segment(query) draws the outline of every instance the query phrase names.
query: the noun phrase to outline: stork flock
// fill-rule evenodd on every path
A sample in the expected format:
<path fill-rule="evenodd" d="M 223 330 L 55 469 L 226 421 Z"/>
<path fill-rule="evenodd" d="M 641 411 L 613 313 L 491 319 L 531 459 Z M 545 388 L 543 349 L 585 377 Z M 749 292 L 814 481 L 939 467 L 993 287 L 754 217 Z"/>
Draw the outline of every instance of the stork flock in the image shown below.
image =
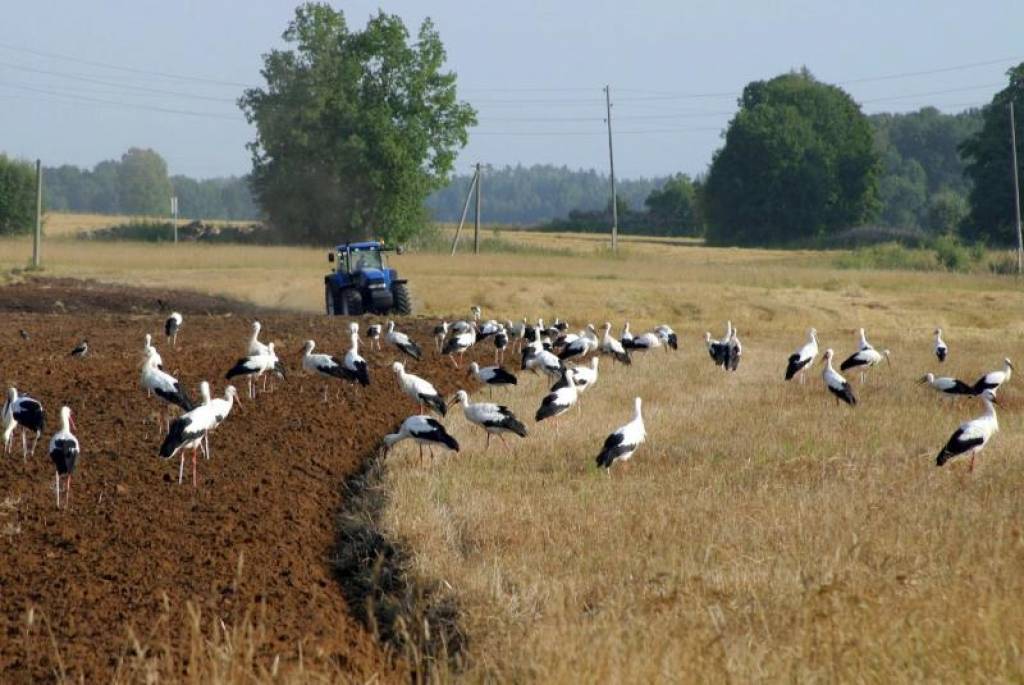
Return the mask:
<path fill-rule="evenodd" d="M 632 365 L 634 357 L 661 348 L 667 352 L 679 349 L 678 335 L 666 324 L 635 336 L 626 321 L 618 338 L 611 335 L 612 325 L 605 321 L 599 334 L 593 323 L 574 333 L 567 322 L 557 318 L 548 326 L 544 322 L 481 320 L 481 308 L 473 307 L 467 320 L 440 323 L 434 330 L 433 353 L 447 357 L 455 368 L 463 369 L 465 353 L 486 341 L 493 346 L 495 365 L 482 366 L 475 361 L 465 366 L 467 374 L 489 390 L 518 385 L 518 377 L 503 366 L 508 351 L 520 354 L 519 369 L 553 381 L 541 399 L 533 418 L 536 423 L 551 421 L 558 436 L 558 418 L 582 407 L 582 396 L 598 382 L 601 355 L 624 367 Z M 163 368 L 163 359 L 147 333 L 141 349 L 140 386 L 160 406 L 159 425 L 164 437 L 157 452 L 163 460 L 179 456 L 178 483 L 183 482 L 186 456 L 191 451 L 192 484 L 198 487 L 198 455 L 211 456 L 209 437 L 229 416 L 240 395 L 233 384 L 226 386 L 223 397 L 212 398 L 208 381 L 199 383 L 200 402 L 194 402 L 182 384 Z M 507 406 L 490 402 L 474 402 L 463 388 L 447 399 L 426 379 L 409 371 L 397 358 L 391 365 L 398 390 L 410 400 L 417 410 L 382 440 L 384 453 L 403 440 L 410 440 L 433 457 L 433 447 L 459 452 L 459 443 L 442 423 L 451 407 L 459 405 L 467 422 L 486 432 L 485 451 L 494 436 L 507 446 L 506 433 L 526 439 L 529 429 Z M 960 456 L 970 457 L 970 469 L 999 427 L 995 408 L 998 389 L 1010 380 L 1014 366 L 1005 358 L 1003 368 L 982 375 L 973 384 L 929 373 L 920 379 L 942 395 L 979 397 L 985 414 L 958 427 L 935 460 L 938 466 Z M 359 323 L 348 323 L 349 348 L 342 357 L 316 351 L 316 342 L 307 339 L 302 348 L 301 370 L 323 383 L 323 401 L 328 403 L 331 383 L 349 383 L 357 392 L 371 383 L 369 363 L 360 354 Z M 884 361 L 891 365 L 891 351 L 870 345 L 863 328 L 858 331 L 857 348 L 835 370 L 833 348 L 821 355 L 823 386 L 837 401 L 854 407 L 858 401 L 852 386 L 840 372 L 858 371 L 862 385 L 869 370 Z M 261 323 L 253 321 L 245 352 L 225 374 L 225 379 L 245 378 L 250 400 L 267 390 L 272 379 L 287 380 L 287 373 L 273 343 L 260 342 Z M 23 459 L 34 454 L 45 427 L 45 410 L 39 401 L 13 387 L 8 389 L 1 415 L 5 455 L 13 451 L 14 436 L 20 429 Z M 69 505 L 72 476 L 81 453 L 71 408 L 63 406 L 60 411 L 60 429 L 52 436 L 48 451 L 55 468 L 57 507 Z M 641 397 L 634 400 L 631 420 L 607 436 L 594 462 L 608 472 L 616 462 L 627 462 L 646 439 Z M 379 350 L 382 336 L 398 357 L 418 362 L 426 356 L 422 347 L 390 321 L 368 325 L 366 333 L 370 348 Z M 713 364 L 728 372 L 738 372 L 744 349 L 731 320 L 723 338 L 715 340 L 708 331 L 703 338 Z M 802 382 L 820 355 L 817 331 L 811 328 L 806 343 L 787 358 L 784 379 Z M 184 318 L 176 311 L 163 324 L 168 345 L 176 346 Z M 950 349 L 936 329 L 933 350 L 939 363 L 946 362 Z"/>

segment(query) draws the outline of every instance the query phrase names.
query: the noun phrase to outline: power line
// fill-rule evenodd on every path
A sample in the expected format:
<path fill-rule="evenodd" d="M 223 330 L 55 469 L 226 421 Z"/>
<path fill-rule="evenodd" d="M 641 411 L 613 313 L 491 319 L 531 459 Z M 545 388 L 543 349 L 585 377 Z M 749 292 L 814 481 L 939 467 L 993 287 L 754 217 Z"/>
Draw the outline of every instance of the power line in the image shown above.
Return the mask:
<path fill-rule="evenodd" d="M 97 98 L 83 95 L 74 95 L 18 84 L 0 84 L 4 87 L 13 88 L 46 95 L 64 98 L 71 100 L 143 110 L 165 113 L 234 121 L 245 121 L 240 117 L 207 112 L 169 108 Z"/>

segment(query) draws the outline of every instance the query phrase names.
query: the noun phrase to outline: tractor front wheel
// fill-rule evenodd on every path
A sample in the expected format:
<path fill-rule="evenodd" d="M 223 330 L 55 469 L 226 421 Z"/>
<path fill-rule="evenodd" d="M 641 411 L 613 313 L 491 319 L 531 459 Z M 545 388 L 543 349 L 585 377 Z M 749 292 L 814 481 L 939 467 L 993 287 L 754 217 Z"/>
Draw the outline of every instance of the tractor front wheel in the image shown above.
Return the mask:
<path fill-rule="evenodd" d="M 395 312 L 401 315 L 410 315 L 412 312 L 412 304 L 410 295 L 407 284 L 403 283 L 396 283 L 393 287 L 393 291 L 394 303 L 393 308 Z"/>
<path fill-rule="evenodd" d="M 336 314 L 335 305 L 334 289 L 328 281 L 325 285 L 325 304 L 326 314 L 330 316 Z"/>
<path fill-rule="evenodd" d="M 362 297 L 359 291 L 353 288 L 350 288 L 343 291 L 342 296 L 343 314 L 351 316 L 357 316 L 363 314 L 363 302 Z"/>

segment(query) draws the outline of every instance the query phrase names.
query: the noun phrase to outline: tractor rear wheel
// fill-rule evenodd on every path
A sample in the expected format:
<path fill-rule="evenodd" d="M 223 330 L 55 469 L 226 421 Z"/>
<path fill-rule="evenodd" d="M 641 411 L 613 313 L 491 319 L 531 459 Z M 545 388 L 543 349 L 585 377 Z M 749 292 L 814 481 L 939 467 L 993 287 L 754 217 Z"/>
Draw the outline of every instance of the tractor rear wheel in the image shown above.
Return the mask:
<path fill-rule="evenodd" d="M 408 315 L 412 313 L 412 308 L 411 297 L 406 283 L 396 283 L 393 287 L 393 293 L 394 301 L 393 308 L 395 312 L 401 315 Z"/>
<path fill-rule="evenodd" d="M 343 313 L 352 316 L 357 316 L 363 314 L 363 302 L 362 297 L 359 291 L 353 288 L 349 288 L 342 292 L 342 299 Z"/>

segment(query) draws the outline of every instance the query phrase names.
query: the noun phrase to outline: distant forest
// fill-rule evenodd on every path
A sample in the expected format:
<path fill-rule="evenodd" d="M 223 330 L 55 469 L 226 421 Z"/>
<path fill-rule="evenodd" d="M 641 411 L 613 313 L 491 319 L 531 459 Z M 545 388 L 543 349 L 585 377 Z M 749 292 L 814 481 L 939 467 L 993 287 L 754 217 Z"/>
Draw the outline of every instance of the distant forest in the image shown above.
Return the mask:
<path fill-rule="evenodd" d="M 905 228 L 933 228 L 937 206 L 965 207 L 970 187 L 957 146 L 982 127 L 980 110 L 945 115 L 932 107 L 903 114 L 875 114 L 868 117 L 882 166 L 878 187 L 881 205 L 878 221 L 881 225 Z M 165 160 L 152 150 L 131 149 L 118 160 L 107 160 L 88 170 L 69 165 L 44 168 L 45 202 L 49 210 L 115 214 L 168 215 L 170 195 L 177 194 L 181 218 L 255 220 L 261 217 L 245 177 L 239 176 L 198 180 L 181 175 L 168 176 Z M 484 170 L 484 221 L 525 225 L 566 224 L 570 215 L 583 218 L 595 230 L 602 229 L 610 209 L 608 175 L 594 170 L 577 170 L 551 165 L 516 166 Z M 675 177 L 661 177 L 618 180 L 620 215 L 641 231 L 646 207 L 651 208 L 652 194 Z M 459 219 L 471 176 L 455 175 L 447 187 L 430 195 L 427 206 L 435 220 L 451 222 Z M 690 235 L 701 231 L 682 226 L 677 230 L 658 231 Z M 699 221 L 700 197 L 694 199 L 693 221 Z M 692 182 L 699 195 L 702 176 Z"/>

